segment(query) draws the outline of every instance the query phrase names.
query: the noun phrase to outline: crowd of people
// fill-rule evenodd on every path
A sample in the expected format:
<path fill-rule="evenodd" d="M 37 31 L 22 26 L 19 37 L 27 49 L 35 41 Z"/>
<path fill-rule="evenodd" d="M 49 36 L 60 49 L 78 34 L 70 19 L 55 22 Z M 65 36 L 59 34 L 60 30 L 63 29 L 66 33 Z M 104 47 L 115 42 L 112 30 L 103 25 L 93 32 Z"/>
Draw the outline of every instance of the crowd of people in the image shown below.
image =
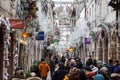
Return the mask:
<path fill-rule="evenodd" d="M 106 63 L 101 61 L 93 60 L 90 56 L 88 59 L 84 64 L 81 59 L 79 57 L 75 57 L 69 58 L 71 57 L 66 57 L 62 56 L 61 58 L 55 57 L 57 56 L 52 56 L 51 58 L 50 56 L 49 62 L 46 62 L 46 59 L 44 58 L 43 57 L 37 67 L 32 70 L 29 77 L 26 79 L 25 78 L 25 76 L 23 72 L 24 72 L 22 68 L 20 67 L 15 70 L 14 78 L 11 80 L 19 80 L 18 78 L 25 80 L 42 80 L 47 80 L 48 73 L 50 70 L 50 74 L 51 80 L 120 80 L 120 67 L 119 62 L 118 60 L 114 60 L 110 59 L 107 64 L 107 61 Z"/>

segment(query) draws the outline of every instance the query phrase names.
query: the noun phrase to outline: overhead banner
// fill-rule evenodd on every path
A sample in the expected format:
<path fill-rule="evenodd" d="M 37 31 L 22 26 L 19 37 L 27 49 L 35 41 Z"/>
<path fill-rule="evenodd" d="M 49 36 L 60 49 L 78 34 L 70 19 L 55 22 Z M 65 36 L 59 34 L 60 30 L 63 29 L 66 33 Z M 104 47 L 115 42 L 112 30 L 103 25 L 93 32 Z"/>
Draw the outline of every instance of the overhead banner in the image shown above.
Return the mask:
<path fill-rule="evenodd" d="M 44 31 L 39 31 L 41 32 L 38 32 L 37 37 L 36 35 L 36 40 L 44 40 Z"/>
<path fill-rule="evenodd" d="M 23 20 L 17 19 L 9 19 L 10 27 L 10 28 L 19 29 L 23 29 Z"/>

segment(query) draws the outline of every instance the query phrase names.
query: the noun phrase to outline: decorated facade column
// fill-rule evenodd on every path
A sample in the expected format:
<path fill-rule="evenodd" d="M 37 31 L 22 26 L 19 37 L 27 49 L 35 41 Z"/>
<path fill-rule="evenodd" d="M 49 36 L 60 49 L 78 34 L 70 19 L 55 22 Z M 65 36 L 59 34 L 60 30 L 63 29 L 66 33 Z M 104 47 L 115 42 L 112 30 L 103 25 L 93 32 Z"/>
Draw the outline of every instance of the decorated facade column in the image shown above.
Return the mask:
<path fill-rule="evenodd" d="M 13 55 L 14 43 L 14 32 L 11 32 L 10 34 L 11 38 L 10 42 L 11 44 L 9 48 L 9 55 L 8 53 L 9 63 L 10 63 L 9 66 L 8 70 L 9 76 L 11 79 L 13 76 Z"/>
<path fill-rule="evenodd" d="M 98 49 L 97 48 L 97 40 L 95 40 L 94 45 L 95 43 L 94 47 L 95 45 L 94 51 L 95 49 L 94 53 L 94 57 L 97 61 L 98 52 L 97 54 Z"/>
<path fill-rule="evenodd" d="M 3 34 L 4 36 L 3 29 L 3 28 L 0 24 L 0 80 L 3 80 L 3 75 L 2 77 L 3 73 L 3 58 L 4 52 L 3 54 L 4 50 L 4 39 Z"/>
<path fill-rule="evenodd" d="M 79 48 L 79 57 L 82 58 L 80 59 L 84 61 L 84 48 L 83 43 Z"/>
<path fill-rule="evenodd" d="M 116 35 L 114 31 L 113 33 L 111 41 L 110 52 L 110 59 L 116 59 Z"/>
<path fill-rule="evenodd" d="M 103 53 L 104 57 L 104 61 L 107 62 L 108 62 L 108 39 L 107 34 L 104 38 L 104 43 L 103 41 L 104 45 L 103 47 L 104 47 L 103 51 L 104 49 L 104 55 Z"/>
<path fill-rule="evenodd" d="M 98 51 L 97 55 L 98 54 L 97 58 L 98 56 L 98 60 L 102 60 L 103 53 L 102 55 L 103 51 L 102 53 L 102 42 L 100 38 L 99 37 L 97 45 Z"/>
<path fill-rule="evenodd" d="M 118 41 L 117 46 L 118 44 L 117 48 L 118 46 L 118 53 L 117 58 L 120 62 L 120 38 L 118 36 Z"/>

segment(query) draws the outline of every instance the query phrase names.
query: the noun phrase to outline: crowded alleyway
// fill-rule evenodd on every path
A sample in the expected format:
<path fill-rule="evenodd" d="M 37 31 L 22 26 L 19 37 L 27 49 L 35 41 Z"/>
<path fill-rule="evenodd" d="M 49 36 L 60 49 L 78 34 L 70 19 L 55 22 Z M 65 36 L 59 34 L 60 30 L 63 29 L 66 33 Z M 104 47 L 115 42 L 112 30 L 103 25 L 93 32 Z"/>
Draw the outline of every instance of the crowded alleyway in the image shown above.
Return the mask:
<path fill-rule="evenodd" d="M 26 78 L 22 77 L 22 76 L 23 75 L 19 74 L 21 70 L 20 68 L 15 71 L 15 75 L 13 79 L 12 80 L 20 79 L 27 80 L 118 80 L 120 79 L 119 74 L 120 76 L 119 70 L 120 72 L 120 65 L 118 60 L 112 61 L 114 60 L 109 60 L 109 62 L 107 63 L 105 63 L 102 61 L 93 60 L 90 56 L 84 65 L 81 60 L 81 59 L 77 57 L 75 58 L 66 57 L 62 56 L 64 57 L 60 58 L 59 57 L 58 64 L 53 64 L 55 61 L 56 63 L 55 58 L 52 58 L 50 61 L 49 65 L 48 65 L 50 69 L 48 73 L 47 71 L 47 75 L 46 78 L 43 72 L 44 71 L 46 71 L 47 67 L 47 63 L 43 61 L 45 60 L 42 58 L 40 63 L 38 64 L 38 69 L 41 71 L 36 70 L 37 68 L 37 67 L 33 67 L 30 73 L 31 76 L 25 76 L 29 78 Z M 57 66 L 56 67 L 56 68 L 54 67 L 54 70 L 52 74 L 51 72 L 53 67 L 50 66 Z M 33 73 L 37 75 L 39 76 L 37 76 L 33 75 Z M 38 75 L 39 73 L 40 71 L 40 75 Z M 42 67 L 43 66 L 45 67 Z"/>
<path fill-rule="evenodd" d="M 98 76 L 102 80 L 120 80 L 120 68 L 119 64 L 120 60 L 120 0 L 0 0 L 0 80 L 9 80 L 24 79 L 30 80 L 31 78 L 41 80 L 39 79 L 46 80 L 98 80 Z"/>

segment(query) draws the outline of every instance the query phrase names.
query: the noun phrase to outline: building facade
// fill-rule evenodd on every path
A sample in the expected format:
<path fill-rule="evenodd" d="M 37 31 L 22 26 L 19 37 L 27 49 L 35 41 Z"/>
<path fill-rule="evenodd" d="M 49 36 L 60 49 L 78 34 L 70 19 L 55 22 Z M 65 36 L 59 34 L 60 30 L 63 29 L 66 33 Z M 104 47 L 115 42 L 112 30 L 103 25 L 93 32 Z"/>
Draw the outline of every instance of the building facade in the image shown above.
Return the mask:
<path fill-rule="evenodd" d="M 15 38 L 17 37 L 14 37 L 14 40 L 12 36 L 13 36 L 12 32 L 10 32 L 10 25 L 8 19 L 13 18 L 15 18 L 16 10 L 15 8 L 18 1 L 18 0 L 17 1 L 7 0 L 0 0 L 0 26 L 1 34 L 0 32 L 1 38 L 2 45 L 1 43 L 0 46 L 4 47 L 5 48 L 0 48 L 1 53 L 0 57 L 1 57 L 0 65 L 0 69 L 1 69 L 0 75 L 3 75 L 9 73 L 10 78 L 11 77 L 13 72 L 13 65 L 15 65 L 15 61 L 16 62 L 14 58 L 16 58 L 17 61 L 17 57 L 16 50 L 12 48 L 18 46 L 15 44 L 13 46 L 14 41 L 15 42 Z M 5 78 L 2 76 L 0 76 L 0 79 L 2 80 Z M 12 40 L 13 42 L 10 41 Z"/>
<path fill-rule="evenodd" d="M 108 5 L 110 2 L 110 0 L 101 0 L 103 1 L 95 0 L 89 0 L 87 1 L 86 1 L 82 11 L 81 12 L 82 14 L 83 10 L 85 10 L 84 15 L 85 15 L 85 19 L 86 23 L 84 24 L 87 28 L 86 27 L 86 32 L 84 36 L 82 36 L 83 38 L 80 39 L 82 39 L 83 47 L 81 44 L 79 48 L 80 48 L 80 53 L 78 53 L 82 55 L 80 55 L 82 58 L 84 54 L 84 57 L 88 57 L 90 54 L 93 58 L 94 59 L 101 60 L 105 62 L 108 62 L 109 59 L 118 59 L 119 55 L 119 38 L 116 33 L 116 31 L 119 33 L 118 29 L 117 31 L 116 28 L 116 23 L 119 23 L 119 20 L 116 22 L 117 15 L 120 16 L 119 14 L 116 14 L 116 12 L 112 7 Z M 84 37 L 85 38 L 87 37 L 91 39 L 91 43 L 89 45 L 88 43 L 86 48 L 86 45 L 84 42 Z M 78 21 L 80 20 L 79 18 Z M 119 10 L 118 11 L 119 13 Z"/>

